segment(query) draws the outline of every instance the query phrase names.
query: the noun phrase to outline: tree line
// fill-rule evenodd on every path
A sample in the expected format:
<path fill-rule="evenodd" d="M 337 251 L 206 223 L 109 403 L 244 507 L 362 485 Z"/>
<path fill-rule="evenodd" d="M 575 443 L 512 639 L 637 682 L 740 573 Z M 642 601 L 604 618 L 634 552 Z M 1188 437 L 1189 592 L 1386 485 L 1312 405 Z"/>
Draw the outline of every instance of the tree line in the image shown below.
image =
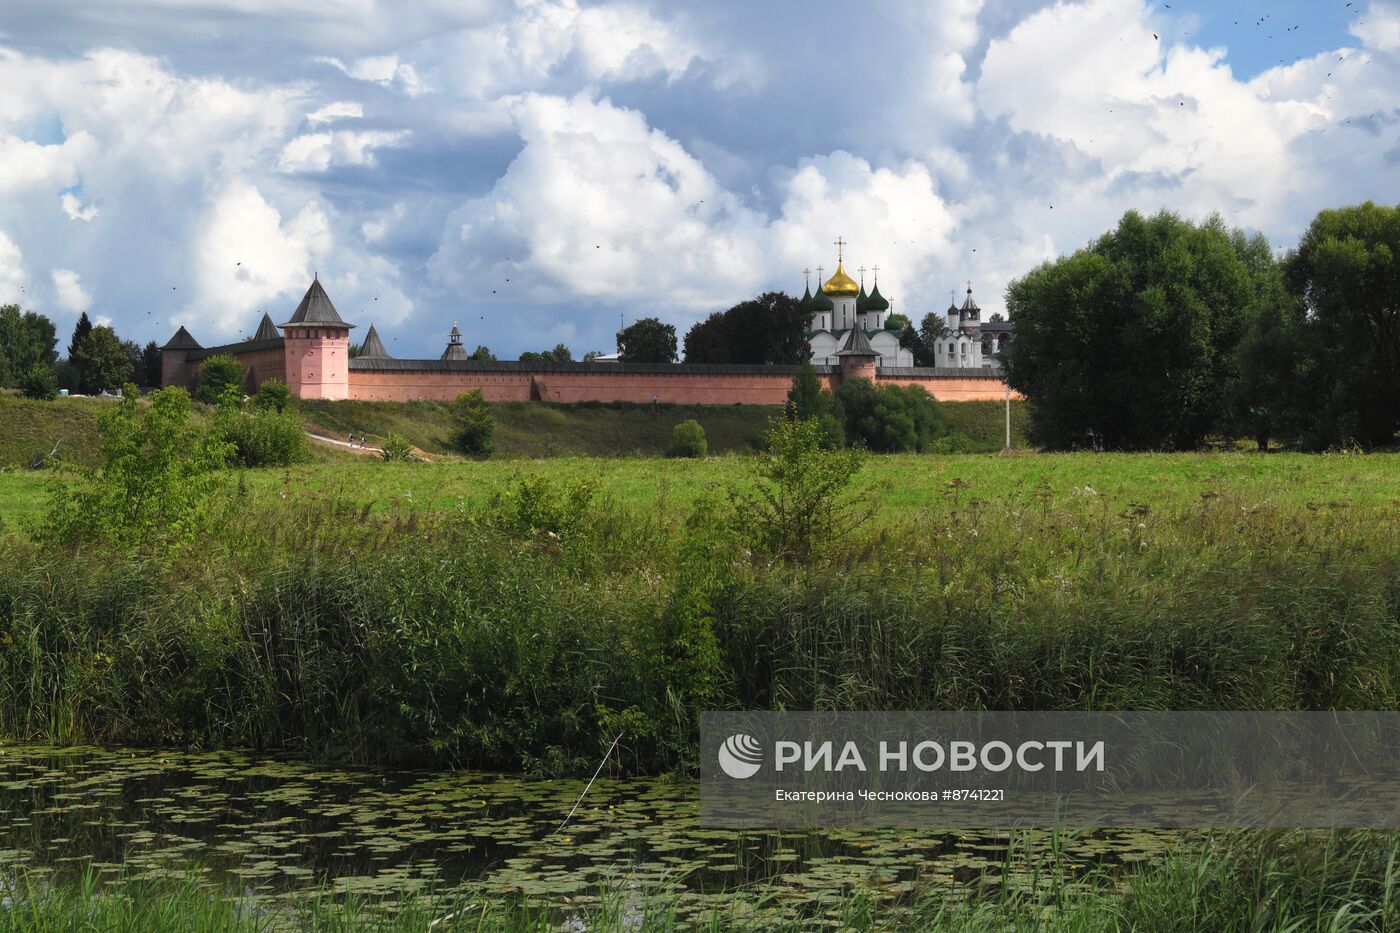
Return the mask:
<path fill-rule="evenodd" d="M 159 386 L 161 382 L 160 350 L 153 340 L 143 347 L 134 341 L 120 339 L 111 326 L 93 325 L 85 311 L 78 319 L 66 349 L 66 356 L 59 358 L 56 326 L 45 315 L 23 310 L 16 304 L 0 305 L 0 387 L 18 389 L 27 397 L 53 399 L 61 388 L 77 393 L 92 394 L 117 390 L 130 381 L 146 386 Z"/>
<path fill-rule="evenodd" d="M 1216 215 L 1197 225 L 1165 211 L 1148 218 L 1130 210 L 1113 229 L 1083 249 L 1043 264 L 1007 287 L 1007 305 L 1017 332 L 1004 361 L 1009 384 L 1029 399 L 1032 440 L 1050 449 L 1177 450 L 1198 448 L 1210 438 L 1252 438 L 1262 450 L 1277 442 L 1315 450 L 1355 445 L 1370 449 L 1392 444 L 1400 424 L 1400 208 L 1365 204 L 1319 212 L 1296 247 L 1277 257 L 1266 238 L 1230 228 Z"/>

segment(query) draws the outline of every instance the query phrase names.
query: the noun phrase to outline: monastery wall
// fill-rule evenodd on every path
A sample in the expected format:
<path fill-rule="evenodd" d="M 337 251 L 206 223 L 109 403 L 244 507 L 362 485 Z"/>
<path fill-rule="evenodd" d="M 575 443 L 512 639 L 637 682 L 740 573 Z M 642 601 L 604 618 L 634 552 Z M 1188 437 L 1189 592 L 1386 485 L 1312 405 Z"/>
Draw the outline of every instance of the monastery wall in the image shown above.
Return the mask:
<path fill-rule="evenodd" d="M 479 388 L 488 401 L 615 402 L 695 404 L 751 404 L 780 405 L 785 402 L 797 366 L 702 366 L 679 364 L 652 365 L 601 363 L 549 364 L 503 362 L 356 360 L 350 362 L 348 398 L 373 401 L 446 400 Z M 1004 398 L 1005 384 L 995 375 L 962 371 L 939 376 L 927 369 L 901 368 L 872 372 L 876 382 L 922 386 L 940 401 L 997 400 Z M 841 380 L 837 367 L 815 367 L 823 388 L 834 390 Z"/>

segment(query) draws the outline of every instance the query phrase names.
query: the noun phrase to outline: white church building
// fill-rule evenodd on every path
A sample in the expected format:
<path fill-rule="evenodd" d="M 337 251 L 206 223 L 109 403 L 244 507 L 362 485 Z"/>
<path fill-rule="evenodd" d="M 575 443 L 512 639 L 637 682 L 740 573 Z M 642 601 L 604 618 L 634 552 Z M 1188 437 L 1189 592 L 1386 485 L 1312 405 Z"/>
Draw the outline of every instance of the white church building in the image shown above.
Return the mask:
<path fill-rule="evenodd" d="M 810 285 L 804 290 L 803 303 L 813 311 L 812 327 L 807 336 L 812 351 L 811 362 L 815 365 L 839 365 L 837 353 L 851 330 L 858 327 L 864 330 L 872 349 L 878 354 L 877 367 L 909 367 L 914 365 L 912 350 L 900 346 L 900 331 L 885 328 L 891 314 L 889 302 L 879 293 L 878 277 L 870 294 L 845 272 L 840 251 L 844 243 L 838 240 L 838 265 L 835 274 L 822 284 L 818 275 L 819 286 L 815 296 L 810 293 Z"/>
<path fill-rule="evenodd" d="M 864 331 L 871 347 L 879 356 L 876 365 L 882 368 L 914 367 L 913 351 L 900 345 L 900 331 L 889 326 L 890 302 L 879 293 L 878 267 L 874 267 L 875 278 L 872 290 L 867 294 L 863 281 L 857 282 L 845 272 L 841 252 L 844 242 L 838 239 L 838 265 L 835 274 L 823 283 L 819 266 L 817 292 L 813 296 L 808 283 L 801 302 L 812 314 L 811 330 L 807 333 L 813 365 L 839 365 L 838 352 L 845 344 L 852 330 L 858 328 Z M 1014 335 L 1014 324 L 994 316 L 992 321 L 983 322 L 969 281 L 965 300 L 961 308 L 953 301 L 945 313 L 945 325 L 933 344 L 933 369 L 996 370 L 1000 368 L 1000 354 L 1007 349 Z"/>

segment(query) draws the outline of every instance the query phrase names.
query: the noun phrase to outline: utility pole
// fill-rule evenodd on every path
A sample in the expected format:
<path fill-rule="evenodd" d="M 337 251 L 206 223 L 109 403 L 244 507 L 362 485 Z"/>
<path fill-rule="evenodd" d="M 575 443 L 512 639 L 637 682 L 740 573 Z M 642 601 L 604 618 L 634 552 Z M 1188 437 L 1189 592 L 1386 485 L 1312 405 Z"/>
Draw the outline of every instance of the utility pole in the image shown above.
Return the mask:
<path fill-rule="evenodd" d="M 1011 449 L 1011 404 L 1009 383 L 1005 383 L 1005 439 L 1004 452 L 1009 452 Z"/>

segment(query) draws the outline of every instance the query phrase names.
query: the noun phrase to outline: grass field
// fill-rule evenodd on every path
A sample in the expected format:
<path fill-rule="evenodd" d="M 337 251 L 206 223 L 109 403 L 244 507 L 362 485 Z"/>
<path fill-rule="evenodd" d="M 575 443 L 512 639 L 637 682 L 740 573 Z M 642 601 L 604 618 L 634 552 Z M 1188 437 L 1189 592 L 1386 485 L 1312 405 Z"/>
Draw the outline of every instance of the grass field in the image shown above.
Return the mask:
<path fill-rule="evenodd" d="M 1138 505 L 1185 507 L 1209 497 L 1227 495 L 1255 505 L 1365 506 L 1400 501 L 1400 454 L 1347 455 L 1259 454 L 1255 453 L 1119 455 L 1077 454 L 872 456 L 856 480 L 882 518 L 895 520 L 958 502 L 1044 496 L 1092 499 L 1118 509 Z M 457 461 L 388 465 L 370 458 L 359 458 L 315 446 L 323 460 L 292 468 L 249 471 L 244 481 L 255 496 L 290 496 L 370 505 L 375 510 L 438 510 L 485 506 L 524 477 L 597 480 L 599 494 L 623 510 L 643 513 L 688 505 L 700 494 L 725 491 L 741 479 L 745 470 L 742 457 L 714 457 L 699 461 L 652 458 L 563 457 L 546 461 Z M 50 475 L 43 472 L 0 472 L 0 517 L 13 522 L 38 513 Z"/>

